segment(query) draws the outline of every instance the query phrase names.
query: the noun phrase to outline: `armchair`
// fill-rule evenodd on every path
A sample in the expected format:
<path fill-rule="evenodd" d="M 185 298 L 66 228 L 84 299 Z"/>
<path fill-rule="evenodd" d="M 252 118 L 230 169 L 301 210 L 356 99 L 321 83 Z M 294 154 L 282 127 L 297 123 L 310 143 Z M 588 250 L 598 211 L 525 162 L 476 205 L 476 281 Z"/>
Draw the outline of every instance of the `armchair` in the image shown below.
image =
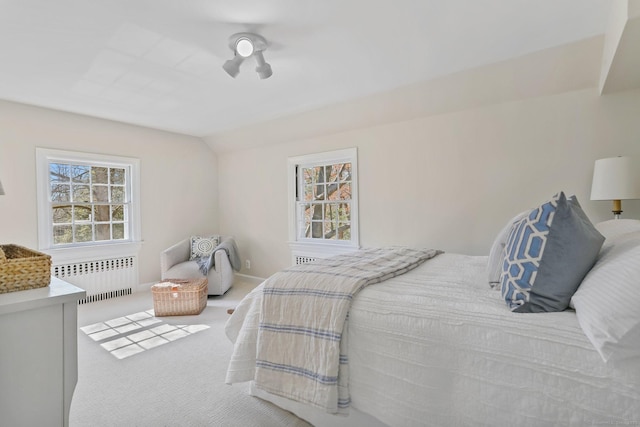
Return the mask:
<path fill-rule="evenodd" d="M 161 279 L 178 279 L 201 278 L 205 277 L 200 270 L 196 261 L 189 261 L 190 252 L 191 248 L 189 239 L 185 239 L 163 251 L 160 256 L 161 274 Z M 214 253 L 214 265 L 210 268 L 207 276 L 208 282 L 208 295 L 223 295 L 231 286 L 234 279 L 234 273 L 229 258 L 224 250 L 219 250 Z M 232 238 L 228 236 L 221 236 L 220 243 Z"/>

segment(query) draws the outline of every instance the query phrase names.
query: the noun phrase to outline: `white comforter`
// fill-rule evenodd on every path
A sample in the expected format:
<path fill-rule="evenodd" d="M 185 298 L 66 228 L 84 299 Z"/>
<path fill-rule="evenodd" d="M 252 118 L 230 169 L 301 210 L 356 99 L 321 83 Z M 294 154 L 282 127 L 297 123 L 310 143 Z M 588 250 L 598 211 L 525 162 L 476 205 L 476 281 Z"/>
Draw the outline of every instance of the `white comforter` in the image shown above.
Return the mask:
<path fill-rule="evenodd" d="M 613 366 L 605 365 L 580 328 L 574 312 L 523 314 L 510 312 L 496 291 L 489 289 L 485 279 L 486 257 L 475 257 L 453 254 L 442 254 L 410 272 L 362 290 L 354 301 L 350 313 L 348 334 L 350 369 L 349 381 L 352 406 L 377 418 L 388 425 L 473 426 L 538 426 L 640 423 L 640 383 L 637 376 L 615 370 Z M 227 375 L 227 383 L 253 380 L 255 372 L 256 337 L 262 288 L 258 287 L 242 301 L 226 325 L 226 334 L 235 344 Z"/>
<path fill-rule="evenodd" d="M 262 305 L 257 346 L 255 384 L 258 388 L 283 397 L 312 405 L 332 414 L 340 413 L 347 414 L 350 406 L 348 364 L 347 320 L 351 302 L 363 288 L 410 271 L 429 259 L 438 255 L 442 251 L 399 247 L 372 248 L 291 267 L 275 274 L 262 284 Z"/>

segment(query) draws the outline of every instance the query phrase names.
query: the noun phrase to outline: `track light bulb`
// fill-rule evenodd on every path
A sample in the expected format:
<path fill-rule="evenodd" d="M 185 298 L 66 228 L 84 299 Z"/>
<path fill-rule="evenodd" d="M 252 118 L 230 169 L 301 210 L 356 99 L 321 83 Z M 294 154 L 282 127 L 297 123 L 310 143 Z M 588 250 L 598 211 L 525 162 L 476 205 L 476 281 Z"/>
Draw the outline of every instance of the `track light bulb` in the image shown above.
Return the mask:
<path fill-rule="evenodd" d="M 241 55 L 236 55 L 233 59 L 229 60 L 228 60 L 224 63 L 223 68 L 231 77 L 236 78 L 236 77 L 239 73 L 239 69 L 241 64 L 244 60 L 244 57 L 240 56 Z"/>
<path fill-rule="evenodd" d="M 254 53 L 254 56 L 258 65 L 256 68 L 256 71 L 260 79 L 265 79 L 271 77 L 272 73 L 271 66 L 265 62 L 264 57 L 261 50 Z"/>
<path fill-rule="evenodd" d="M 251 56 L 254 52 L 254 47 L 253 43 L 248 37 L 242 37 L 237 40 L 236 45 L 236 53 L 241 56 L 245 58 Z"/>

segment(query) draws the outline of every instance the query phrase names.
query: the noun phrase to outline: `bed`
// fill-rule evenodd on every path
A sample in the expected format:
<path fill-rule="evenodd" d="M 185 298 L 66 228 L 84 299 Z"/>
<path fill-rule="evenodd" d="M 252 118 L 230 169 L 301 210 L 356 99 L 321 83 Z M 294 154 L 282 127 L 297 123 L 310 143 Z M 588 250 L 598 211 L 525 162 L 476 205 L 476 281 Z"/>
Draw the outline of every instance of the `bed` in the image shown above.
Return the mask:
<path fill-rule="evenodd" d="M 563 311 L 523 313 L 510 310 L 502 292 L 488 286 L 491 257 L 441 253 L 405 273 L 360 289 L 350 306 L 347 329 L 350 406 L 348 416 L 330 415 L 253 386 L 253 394 L 290 410 L 315 425 L 461 426 L 508 425 L 529 426 L 554 425 L 579 426 L 601 424 L 640 425 L 640 254 L 640 221 L 618 220 L 604 222 L 595 227 L 605 238 L 577 291 L 572 292 L 570 306 Z M 257 341 L 265 283 L 251 292 L 238 306 L 226 325 L 226 334 L 235 345 L 227 376 L 228 384 L 254 380 Z M 505 236 L 513 235 L 515 217 L 496 239 L 494 246 L 504 245 Z"/>

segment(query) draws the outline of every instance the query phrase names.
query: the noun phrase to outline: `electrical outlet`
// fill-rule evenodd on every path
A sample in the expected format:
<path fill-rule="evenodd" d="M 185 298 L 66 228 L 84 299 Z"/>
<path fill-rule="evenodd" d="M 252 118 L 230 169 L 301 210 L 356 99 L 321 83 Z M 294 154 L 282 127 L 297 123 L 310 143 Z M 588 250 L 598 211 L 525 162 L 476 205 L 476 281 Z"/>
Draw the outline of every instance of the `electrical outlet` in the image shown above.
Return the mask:
<path fill-rule="evenodd" d="M 248 258 L 245 262 L 245 266 L 247 270 L 250 270 L 251 268 L 251 262 Z"/>

